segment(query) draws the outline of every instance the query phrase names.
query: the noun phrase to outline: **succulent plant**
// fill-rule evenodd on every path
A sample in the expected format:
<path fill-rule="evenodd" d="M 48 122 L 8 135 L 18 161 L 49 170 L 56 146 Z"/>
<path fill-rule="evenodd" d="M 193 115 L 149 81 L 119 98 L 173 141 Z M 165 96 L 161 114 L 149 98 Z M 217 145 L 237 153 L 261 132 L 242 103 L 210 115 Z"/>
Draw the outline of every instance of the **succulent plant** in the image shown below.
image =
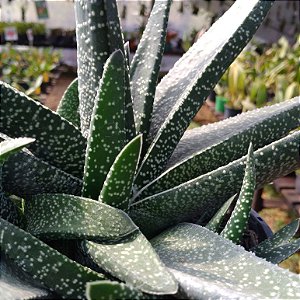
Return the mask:
<path fill-rule="evenodd" d="M 6 299 L 50 298 L 128 299 L 172 297 L 201 299 L 218 298 L 299 298 L 299 278 L 271 263 L 278 263 L 299 249 L 299 240 L 293 240 L 298 221 L 247 251 L 240 245 L 247 227 L 254 190 L 279 176 L 285 175 L 299 166 L 300 131 L 294 131 L 300 124 L 300 108 L 299 97 L 265 108 L 249 112 L 213 125 L 208 125 L 185 132 L 192 118 L 226 69 L 251 38 L 271 6 L 272 1 L 254 0 L 248 1 L 238 0 L 180 60 L 162 81 L 156 86 L 163 51 L 168 17 L 171 1 L 156 1 L 138 49 L 131 64 L 128 57 L 128 47 L 124 46 L 117 11 L 116 1 L 107 0 L 75 1 L 77 24 L 78 60 L 78 79 L 73 82 L 64 95 L 57 114 L 5 83 L 0 83 L 1 107 L 1 211 L 0 227 L 1 259 L 1 295 Z"/>

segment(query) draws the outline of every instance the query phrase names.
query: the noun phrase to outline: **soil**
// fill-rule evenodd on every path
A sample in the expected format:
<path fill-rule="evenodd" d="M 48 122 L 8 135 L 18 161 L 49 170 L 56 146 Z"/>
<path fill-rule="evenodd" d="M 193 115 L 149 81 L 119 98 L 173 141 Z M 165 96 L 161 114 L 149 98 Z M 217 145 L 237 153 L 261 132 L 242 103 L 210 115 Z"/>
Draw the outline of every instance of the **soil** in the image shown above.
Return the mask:
<path fill-rule="evenodd" d="M 43 104 L 52 110 L 56 111 L 57 108 L 60 100 L 62 97 L 65 91 L 71 82 L 76 78 L 76 74 L 74 72 L 68 71 L 69 72 L 62 73 L 60 77 L 58 78 L 56 83 L 51 90 L 51 91 L 46 97 L 45 101 L 43 101 Z"/>

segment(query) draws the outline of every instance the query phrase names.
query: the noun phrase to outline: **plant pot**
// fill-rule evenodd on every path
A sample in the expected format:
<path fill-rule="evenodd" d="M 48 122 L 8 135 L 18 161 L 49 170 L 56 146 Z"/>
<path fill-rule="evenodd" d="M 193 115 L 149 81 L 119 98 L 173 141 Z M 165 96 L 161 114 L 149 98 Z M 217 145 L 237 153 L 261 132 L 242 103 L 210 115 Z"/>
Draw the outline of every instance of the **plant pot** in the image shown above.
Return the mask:
<path fill-rule="evenodd" d="M 225 105 L 224 118 L 228 118 L 233 117 L 241 113 L 242 113 L 242 109 L 237 109 L 231 108 Z"/>
<path fill-rule="evenodd" d="M 219 113 L 224 113 L 225 107 L 225 105 L 227 102 L 229 100 L 221 96 L 216 96 L 215 107 L 215 111 Z"/>

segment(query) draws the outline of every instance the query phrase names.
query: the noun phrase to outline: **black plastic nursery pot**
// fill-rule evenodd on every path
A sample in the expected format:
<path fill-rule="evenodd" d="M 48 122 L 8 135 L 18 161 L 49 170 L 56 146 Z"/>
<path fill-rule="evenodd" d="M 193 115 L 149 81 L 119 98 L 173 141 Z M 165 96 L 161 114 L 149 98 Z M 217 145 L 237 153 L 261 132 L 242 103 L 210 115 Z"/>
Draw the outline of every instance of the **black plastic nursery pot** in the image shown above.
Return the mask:
<path fill-rule="evenodd" d="M 228 118 L 233 117 L 241 113 L 242 113 L 242 109 L 237 109 L 231 108 L 225 105 L 224 118 Z"/>

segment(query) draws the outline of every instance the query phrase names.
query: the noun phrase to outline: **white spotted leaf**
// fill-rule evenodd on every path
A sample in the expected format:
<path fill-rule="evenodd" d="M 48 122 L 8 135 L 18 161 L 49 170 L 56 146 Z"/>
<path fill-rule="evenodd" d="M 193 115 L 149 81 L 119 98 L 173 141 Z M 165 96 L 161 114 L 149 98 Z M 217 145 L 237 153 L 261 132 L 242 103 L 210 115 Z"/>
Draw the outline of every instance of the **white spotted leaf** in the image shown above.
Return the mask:
<path fill-rule="evenodd" d="M 24 280 L 23 274 L 15 274 L 20 272 L 15 272 L 17 271 L 12 267 L 2 255 L 0 263 L 0 273 L 1 275 L 0 280 L 1 300 L 22 299 L 30 299 L 42 297 L 48 298 L 53 297 L 50 292 L 36 284 L 34 284 L 28 280 Z"/>
<path fill-rule="evenodd" d="M 240 242 L 248 223 L 256 184 L 255 164 L 253 150 L 253 146 L 250 142 L 246 163 L 245 173 L 239 197 L 232 213 L 229 219 L 221 233 L 221 236 L 228 239 L 237 244 Z"/>
<path fill-rule="evenodd" d="M 142 135 L 139 135 L 126 145 L 116 158 L 106 178 L 102 189 L 99 198 L 99 200 L 114 207 L 127 211 L 129 207 L 129 202 L 131 195 L 134 177 L 136 172 L 140 156 L 142 143 Z"/>
<path fill-rule="evenodd" d="M 121 51 L 117 50 L 109 58 L 105 65 L 102 80 L 101 78 L 100 86 L 95 105 L 90 126 L 90 132 L 88 140 L 88 145 L 86 151 L 82 196 L 93 199 L 98 199 L 99 195 L 108 172 L 117 156 L 122 149 L 126 142 L 125 123 L 124 77 L 125 67 L 124 57 Z"/>
<path fill-rule="evenodd" d="M 172 0 L 165 0 L 161 1 L 155 1 L 149 18 L 136 52 L 130 66 L 130 76 L 132 91 L 133 102 L 137 131 L 143 134 L 145 140 L 150 128 L 151 116 L 152 116 L 153 104 L 160 66 L 165 46 L 165 43 L 169 13 Z"/>
<path fill-rule="evenodd" d="M 220 226 L 226 214 L 230 207 L 237 199 L 238 194 L 235 194 L 235 195 L 229 198 L 222 206 L 217 212 L 210 220 L 206 225 L 205 227 L 210 230 L 214 232 L 219 232 Z M 197 224 L 201 225 L 199 221 L 198 220 Z M 201 220 L 202 222 L 202 217 Z"/>
<path fill-rule="evenodd" d="M 0 131 L 5 134 L 13 138 L 20 137 L 30 137 L 36 140 L 27 148 L 38 157 L 70 174 L 82 179 L 85 155 L 86 141 L 77 128 L 54 112 L 20 92 L 3 82 L 0 82 L 0 99 L 1 103 L 0 108 Z"/>
<path fill-rule="evenodd" d="M 79 179 L 57 168 L 38 158 L 25 148 L 19 152 L 14 154 L 5 161 L 2 168 L 2 174 L 1 178 L 4 191 L 22 197 L 27 195 L 31 195 L 43 193 L 63 193 L 76 195 L 80 194 L 82 187 L 82 181 Z M 10 138 L 0 133 L 0 140 L 9 140 Z"/>
<path fill-rule="evenodd" d="M 141 166 L 136 184 L 139 189 L 162 173 L 168 160 L 193 117 L 197 112 L 205 99 L 226 70 L 237 56 L 247 44 L 259 26 L 272 5 L 273 1 L 255 0 L 248 1 L 238 0 L 224 14 L 189 50 L 175 65 L 159 84 L 156 91 L 150 130 L 149 139 L 148 143 L 152 142 Z"/>
<path fill-rule="evenodd" d="M 71 82 L 71 83 L 66 90 L 61 100 L 57 109 L 57 113 L 78 128 L 80 128 L 80 123 L 79 106 L 79 102 L 78 81 L 78 77 Z"/>
<path fill-rule="evenodd" d="M 157 298 L 153 295 L 145 295 L 138 290 L 130 286 L 123 283 L 108 281 L 102 280 L 104 281 L 99 281 L 91 282 L 87 284 L 87 290 L 86 292 L 88 300 L 105 300 L 132 299 L 136 300 L 143 299 L 153 299 Z"/>
<path fill-rule="evenodd" d="M 19 228 L 0 218 L 0 232 L 1 236 L 0 243 L 2 254 L 9 259 L 15 267 L 21 270 L 31 277 L 33 281 L 38 283 L 50 290 L 65 298 L 82 299 L 85 294 L 85 287 L 87 282 L 104 279 L 103 275 L 95 272 L 75 262 L 51 248 L 46 244 Z"/>
<path fill-rule="evenodd" d="M 11 155 L 19 151 L 26 146 L 35 141 L 35 139 L 29 138 L 17 138 L 15 139 L 5 140 L 0 143 L 0 165 Z"/>
<path fill-rule="evenodd" d="M 252 141 L 254 151 L 284 136 L 294 129 L 300 126 L 300 97 L 295 98 L 267 107 L 250 111 L 229 119 L 190 130 L 187 130 L 183 137 L 176 148 L 168 163 L 167 170 L 154 180 L 142 193 L 146 196 L 166 190 L 206 173 L 214 170 L 226 164 L 247 154 L 248 146 Z"/>
<path fill-rule="evenodd" d="M 300 284 L 298 276 L 276 266 L 260 258 L 227 240 L 215 233 L 198 225 L 185 223 L 177 226 L 166 231 L 151 241 L 153 246 L 162 260 L 173 274 L 179 283 L 179 291 L 178 298 L 205 299 L 290 299 L 300 297 Z"/>
<path fill-rule="evenodd" d="M 177 290 L 177 284 L 173 277 L 164 266 L 148 241 L 141 232 L 138 231 L 116 243 L 96 243 L 89 241 L 84 241 L 82 246 L 84 250 L 93 262 L 110 274 L 114 277 L 146 293 L 153 294 L 174 294 Z"/>
<path fill-rule="evenodd" d="M 75 0 L 75 7 L 76 29 L 77 45 L 79 96 L 79 109 L 81 121 L 81 129 L 84 136 L 88 138 L 91 118 L 95 101 L 95 98 L 99 88 L 99 82 L 101 78 L 105 63 L 109 57 L 115 50 L 120 49 L 124 54 L 123 40 L 117 13 L 116 0 L 108 0 L 86 1 Z"/>
<path fill-rule="evenodd" d="M 232 195 L 238 192 L 242 184 L 245 166 L 246 156 L 241 158 L 206 174 L 202 175 L 171 189 L 147 197 L 132 204 L 129 215 L 141 230 L 144 234 L 152 236 L 173 225 L 186 221 L 196 221 L 205 213 L 205 218 L 204 222 L 209 220 L 225 202 Z M 297 168 L 299 163 L 300 130 L 289 135 L 254 152 L 257 183 L 256 188 L 260 187 L 264 184 L 268 183 L 279 177 L 287 174 Z"/>
<path fill-rule="evenodd" d="M 138 229 L 128 216 L 122 211 L 97 201 L 75 196 L 62 194 L 43 194 L 36 195 L 25 201 L 25 215 L 27 222 L 26 230 L 33 235 L 45 239 L 90 239 L 103 241 L 120 239 Z"/>
<path fill-rule="evenodd" d="M 293 240 L 293 238 L 296 234 L 298 230 L 300 220 L 298 219 L 285 226 L 269 238 L 263 241 L 257 246 L 251 249 L 257 256 L 262 257 L 273 263 L 279 263 L 287 258 L 294 253 L 299 250 L 300 246 L 300 239 Z"/>

